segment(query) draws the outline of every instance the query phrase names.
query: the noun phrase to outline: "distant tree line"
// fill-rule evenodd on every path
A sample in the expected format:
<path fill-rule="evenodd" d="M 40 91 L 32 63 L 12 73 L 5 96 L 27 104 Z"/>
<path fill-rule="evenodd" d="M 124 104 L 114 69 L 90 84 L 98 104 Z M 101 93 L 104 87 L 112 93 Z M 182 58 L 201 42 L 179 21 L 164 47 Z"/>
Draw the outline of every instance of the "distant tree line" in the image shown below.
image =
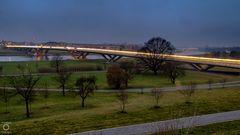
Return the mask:
<path fill-rule="evenodd" d="M 236 58 L 236 59 L 240 58 L 240 51 L 236 50 L 231 50 L 233 51 L 213 51 L 208 54 L 209 56 L 208 57 L 223 58 Z"/>

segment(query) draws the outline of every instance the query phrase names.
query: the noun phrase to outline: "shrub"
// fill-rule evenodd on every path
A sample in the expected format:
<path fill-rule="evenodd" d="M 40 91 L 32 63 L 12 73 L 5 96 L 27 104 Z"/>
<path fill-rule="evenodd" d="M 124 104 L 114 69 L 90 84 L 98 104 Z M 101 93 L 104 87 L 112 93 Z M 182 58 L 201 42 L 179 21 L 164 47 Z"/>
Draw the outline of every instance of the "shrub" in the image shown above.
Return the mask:
<path fill-rule="evenodd" d="M 71 66 L 62 68 L 59 70 L 66 72 L 73 72 L 88 71 L 102 71 L 103 69 L 104 68 L 100 65 L 79 65 L 77 66 Z M 45 67 L 41 67 L 43 68 L 39 68 L 38 71 L 40 73 L 55 73 L 55 70 L 53 68 Z"/>

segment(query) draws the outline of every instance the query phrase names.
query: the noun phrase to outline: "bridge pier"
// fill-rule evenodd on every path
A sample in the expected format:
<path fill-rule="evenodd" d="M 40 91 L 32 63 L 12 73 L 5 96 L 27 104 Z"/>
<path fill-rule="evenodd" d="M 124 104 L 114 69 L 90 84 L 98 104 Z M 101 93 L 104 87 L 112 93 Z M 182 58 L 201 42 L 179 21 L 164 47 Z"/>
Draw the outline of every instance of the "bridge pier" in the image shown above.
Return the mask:
<path fill-rule="evenodd" d="M 115 62 L 121 58 L 123 56 L 111 55 L 102 54 L 102 55 L 106 61 L 106 63 L 111 63 Z"/>
<path fill-rule="evenodd" d="M 72 51 L 69 51 L 72 57 L 77 60 L 84 59 L 86 59 L 88 54 L 90 53 L 84 52 L 83 52 L 71 50 Z"/>
<path fill-rule="evenodd" d="M 213 65 L 209 65 L 203 66 L 199 64 L 193 63 L 189 64 L 194 68 L 199 71 L 206 71 L 214 67 Z"/>
<path fill-rule="evenodd" d="M 33 54 L 36 58 L 37 60 L 41 60 L 45 57 L 46 60 L 48 60 L 48 51 L 50 50 L 46 49 L 34 49 L 32 50 L 34 54 Z"/>

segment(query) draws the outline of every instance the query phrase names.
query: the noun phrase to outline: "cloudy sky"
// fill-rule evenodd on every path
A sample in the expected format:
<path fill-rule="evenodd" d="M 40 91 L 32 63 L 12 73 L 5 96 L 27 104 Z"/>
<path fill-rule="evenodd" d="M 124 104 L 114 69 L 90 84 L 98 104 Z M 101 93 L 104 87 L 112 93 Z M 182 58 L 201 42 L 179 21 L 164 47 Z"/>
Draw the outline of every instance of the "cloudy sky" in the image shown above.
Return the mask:
<path fill-rule="evenodd" d="M 0 0 L 0 40 L 29 41 L 39 42 L 58 41 L 85 43 L 142 43 L 155 36 L 160 36 L 172 42 L 176 47 L 205 46 L 240 46 L 240 0 Z"/>

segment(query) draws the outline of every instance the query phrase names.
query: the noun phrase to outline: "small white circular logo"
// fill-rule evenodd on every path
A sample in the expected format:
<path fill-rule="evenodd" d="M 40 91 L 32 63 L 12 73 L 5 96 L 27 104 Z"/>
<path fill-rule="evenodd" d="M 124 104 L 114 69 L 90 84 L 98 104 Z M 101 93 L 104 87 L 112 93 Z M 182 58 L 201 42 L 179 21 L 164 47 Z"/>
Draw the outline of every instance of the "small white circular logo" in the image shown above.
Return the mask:
<path fill-rule="evenodd" d="M 3 126 L 2 124 L 2 129 L 1 133 L 6 134 L 12 133 L 10 131 L 10 126 L 11 122 L 2 122 Z"/>
<path fill-rule="evenodd" d="M 4 123 L 3 125 L 3 129 L 4 131 L 8 131 L 10 128 L 9 123 Z"/>

